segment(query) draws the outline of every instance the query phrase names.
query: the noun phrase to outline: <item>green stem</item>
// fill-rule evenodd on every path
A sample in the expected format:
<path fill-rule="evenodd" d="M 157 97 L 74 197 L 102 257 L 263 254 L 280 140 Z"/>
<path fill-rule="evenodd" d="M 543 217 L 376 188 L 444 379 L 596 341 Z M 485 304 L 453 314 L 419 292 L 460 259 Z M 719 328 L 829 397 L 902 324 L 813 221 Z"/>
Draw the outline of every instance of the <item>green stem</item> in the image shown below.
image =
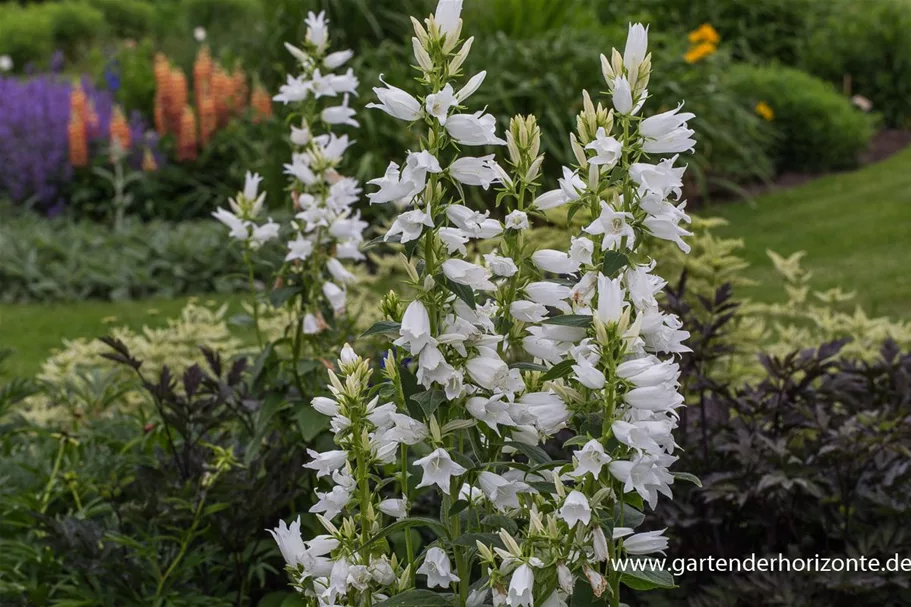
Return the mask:
<path fill-rule="evenodd" d="M 160 597 L 165 587 L 167 580 L 181 562 L 187 551 L 195 533 L 199 526 L 202 518 L 201 516 L 203 508 L 206 502 L 207 492 L 204 490 L 200 498 L 194 514 L 193 522 L 189 530 L 184 536 L 181 542 L 180 550 L 159 581 L 155 594 L 156 598 Z M 214 482 L 215 478 L 211 480 Z"/>
<path fill-rule="evenodd" d="M 44 514 L 49 504 L 51 493 L 61 466 L 67 442 L 67 437 L 61 437 L 60 442 L 55 460 L 48 482 L 42 495 L 40 513 Z"/>
<path fill-rule="evenodd" d="M 258 346 L 261 351 L 263 348 L 263 339 L 260 327 L 259 308 L 255 284 L 255 279 L 254 268 L 251 257 L 249 245 L 245 245 L 244 258 L 248 271 L 248 281 L 251 294 L 253 309 L 253 316 Z"/>

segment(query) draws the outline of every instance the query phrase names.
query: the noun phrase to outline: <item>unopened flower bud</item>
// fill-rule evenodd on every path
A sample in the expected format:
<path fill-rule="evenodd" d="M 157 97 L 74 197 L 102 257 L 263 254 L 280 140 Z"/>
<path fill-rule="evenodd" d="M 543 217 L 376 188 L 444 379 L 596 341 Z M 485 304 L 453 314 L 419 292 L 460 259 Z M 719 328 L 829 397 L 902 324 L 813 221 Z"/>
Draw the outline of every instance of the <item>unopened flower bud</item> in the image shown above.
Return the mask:
<path fill-rule="evenodd" d="M 413 37 L 412 40 L 413 51 L 416 61 L 423 71 L 430 72 L 433 70 L 433 61 L 421 42 L 417 37 Z"/>
<path fill-rule="evenodd" d="M 557 564 L 557 575 L 558 583 L 562 591 L 568 594 L 572 594 L 575 584 L 575 579 L 568 567 L 563 563 L 561 562 Z"/>
<path fill-rule="evenodd" d="M 603 562 L 608 558 L 608 549 L 606 537 L 600 525 L 596 525 L 593 531 L 593 549 L 596 560 Z"/>
<path fill-rule="evenodd" d="M 381 309 L 384 316 L 385 317 L 395 322 L 400 322 L 402 317 L 403 312 L 401 299 L 396 291 L 391 290 L 381 299 Z"/>
<path fill-rule="evenodd" d="M 586 169 L 588 165 L 588 161 L 582 145 L 579 142 L 574 132 L 571 136 L 571 146 L 575 157 L 581 168 Z"/>
<path fill-rule="evenodd" d="M 466 59 L 473 43 L 474 37 L 471 37 L 467 39 L 458 53 L 451 61 L 448 68 L 451 76 L 457 73 Z"/>

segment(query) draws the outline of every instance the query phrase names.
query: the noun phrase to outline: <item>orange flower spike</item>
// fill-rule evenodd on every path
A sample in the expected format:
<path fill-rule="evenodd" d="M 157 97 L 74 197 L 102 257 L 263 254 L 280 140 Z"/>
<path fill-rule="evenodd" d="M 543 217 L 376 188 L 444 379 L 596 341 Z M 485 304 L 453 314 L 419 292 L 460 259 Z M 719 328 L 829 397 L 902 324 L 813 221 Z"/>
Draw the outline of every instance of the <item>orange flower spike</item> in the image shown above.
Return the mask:
<path fill-rule="evenodd" d="M 214 65 L 210 54 L 207 47 L 202 46 L 197 54 L 193 69 L 195 98 L 198 106 L 205 91 L 210 88 Z"/>
<path fill-rule="evenodd" d="M 257 85 L 254 89 L 251 102 L 253 110 L 255 123 L 262 120 L 266 120 L 272 117 L 272 101 L 270 95 L 261 85 Z"/>
<path fill-rule="evenodd" d="M 69 162 L 74 167 L 85 167 L 88 163 L 88 153 L 87 134 L 85 124 L 78 114 L 72 114 L 68 126 L 68 140 Z"/>
<path fill-rule="evenodd" d="M 218 123 L 216 111 L 215 102 L 211 94 L 204 91 L 199 103 L 200 140 L 202 147 L 206 147 L 217 130 Z"/>
<path fill-rule="evenodd" d="M 181 117 L 177 148 L 177 158 L 181 161 L 195 160 L 197 157 L 197 128 L 195 115 L 189 106 L 184 106 Z"/>
<path fill-rule="evenodd" d="M 70 96 L 70 107 L 71 115 L 76 116 L 85 124 L 88 119 L 88 101 L 82 86 L 79 82 L 73 89 Z"/>
<path fill-rule="evenodd" d="M 231 94 L 231 80 L 220 66 L 217 66 L 213 74 L 212 87 L 212 95 L 214 100 L 218 126 L 224 126 L 227 122 L 229 115 L 229 110 L 228 99 Z"/>
<path fill-rule="evenodd" d="M 241 113 L 246 106 L 249 94 L 249 90 L 246 77 L 243 71 L 237 68 L 232 75 L 233 83 L 232 106 L 236 114 Z"/>
<path fill-rule="evenodd" d="M 110 126 L 110 138 L 112 146 L 116 140 L 122 151 L 128 151 L 131 146 L 131 133 L 129 125 L 120 106 L 115 106 L 113 110 Z"/>
<path fill-rule="evenodd" d="M 153 108 L 155 129 L 159 136 L 163 137 L 168 134 L 167 104 L 164 93 L 160 90 L 155 94 L 154 110 Z"/>

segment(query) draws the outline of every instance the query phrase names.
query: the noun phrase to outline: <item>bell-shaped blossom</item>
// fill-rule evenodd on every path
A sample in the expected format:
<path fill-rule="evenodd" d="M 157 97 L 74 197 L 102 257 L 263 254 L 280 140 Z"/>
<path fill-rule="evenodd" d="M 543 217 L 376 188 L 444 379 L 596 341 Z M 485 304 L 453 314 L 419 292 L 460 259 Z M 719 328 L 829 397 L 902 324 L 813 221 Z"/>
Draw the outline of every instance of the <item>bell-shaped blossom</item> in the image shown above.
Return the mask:
<path fill-rule="evenodd" d="M 403 316 L 400 328 L 400 338 L 393 343 L 398 346 L 407 347 L 411 355 L 418 355 L 426 345 L 435 345 L 435 340 L 431 335 L 430 317 L 421 300 L 414 300 L 409 304 Z"/>
<path fill-rule="evenodd" d="M 580 264 L 579 262 L 571 258 L 569 254 L 559 251 L 548 249 L 542 249 L 535 252 L 532 256 L 532 261 L 540 270 L 557 274 L 571 274 L 578 271 Z"/>
<path fill-rule="evenodd" d="M 466 409 L 472 417 L 484 423 L 498 435 L 500 434 L 499 425 L 513 426 L 515 423 L 508 413 L 509 404 L 503 401 L 503 394 L 497 394 L 491 397 L 481 396 L 477 396 L 470 398 L 466 401 Z"/>
<path fill-rule="evenodd" d="M 427 584 L 428 588 L 442 587 L 444 588 L 449 587 L 452 583 L 459 582 L 460 578 L 452 572 L 450 559 L 445 551 L 438 547 L 431 547 L 425 555 L 424 561 L 415 573 L 427 576 Z"/>
<path fill-rule="evenodd" d="M 571 475 L 576 477 L 580 477 L 586 474 L 591 474 L 594 478 L 598 478 L 604 465 L 609 464 L 611 460 L 610 456 L 605 453 L 603 445 L 597 439 L 592 439 L 585 444 L 581 449 L 575 452 L 574 457 L 575 465 Z"/>
<path fill-rule="evenodd" d="M 447 35 L 455 31 L 458 27 L 463 4 L 463 0 L 439 0 L 434 16 L 434 20 L 439 27 L 442 34 Z"/>
<path fill-rule="evenodd" d="M 323 65 L 328 69 L 333 70 L 338 68 L 345 64 L 354 56 L 354 52 L 351 50 L 343 50 L 330 53 L 323 59 Z"/>
<path fill-rule="evenodd" d="M 632 95 L 632 91 L 629 80 L 624 76 L 616 76 L 612 84 L 612 100 L 615 111 L 619 114 L 624 115 L 628 115 L 632 113 L 634 108 Z"/>
<path fill-rule="evenodd" d="M 533 603 L 534 579 L 534 573 L 532 568 L 528 564 L 524 563 L 513 572 L 510 582 L 507 598 L 507 604 L 511 607 L 532 607 Z"/>
<path fill-rule="evenodd" d="M 453 461 L 448 452 L 441 448 L 438 448 L 425 457 L 417 460 L 413 463 L 423 468 L 423 473 L 421 481 L 417 487 L 419 488 L 433 485 L 437 485 L 442 492 L 449 495 L 450 491 L 450 484 L 452 477 L 456 477 L 464 474 L 467 470 L 457 463 Z"/>
<path fill-rule="evenodd" d="M 306 39 L 319 49 L 322 50 L 326 45 L 328 41 L 328 21 L 326 17 L 325 11 L 321 11 L 318 15 L 311 11 L 309 11 L 305 23 L 307 27 L 306 32 Z"/>
<path fill-rule="evenodd" d="M 301 523 L 299 516 L 289 527 L 283 520 L 279 522 L 279 526 L 273 530 L 268 530 L 278 545 L 284 559 L 289 566 L 296 567 L 301 563 L 301 558 L 306 550 L 302 537 L 300 529 Z"/>
<path fill-rule="evenodd" d="M 642 163 L 634 163 L 630 168 L 630 176 L 642 191 L 648 191 L 655 192 L 663 199 L 673 194 L 675 198 L 680 198 L 683 183 L 682 178 L 687 167 L 674 168 L 677 156 L 663 160 L 656 164 Z"/>
<path fill-rule="evenodd" d="M 419 238 L 423 232 L 425 227 L 433 227 L 433 223 L 431 214 L 420 209 L 415 209 L 401 214 L 395 220 L 384 238 L 387 241 L 397 235 L 401 235 L 399 241 L 403 244 Z"/>
<path fill-rule="evenodd" d="M 609 279 L 599 273 L 597 282 L 598 294 L 597 316 L 602 323 L 606 324 L 618 322 L 622 316 L 624 301 L 624 291 L 621 285 L 622 278 Z"/>
<path fill-rule="evenodd" d="M 580 522 L 584 525 L 588 525 L 591 520 L 592 511 L 588 499 L 584 494 L 576 490 L 572 490 L 566 497 L 559 511 L 559 518 L 566 522 L 571 528 Z"/>
<path fill-rule="evenodd" d="M 525 230 L 530 228 L 528 216 L 525 212 L 518 210 L 514 210 L 505 217 L 505 225 L 506 229 L 517 230 Z"/>
<path fill-rule="evenodd" d="M 342 105 L 327 107 L 321 113 L 321 117 L 324 122 L 331 125 L 340 124 L 348 125 L 354 127 L 360 127 L 358 121 L 354 119 L 356 111 L 348 106 L 349 100 L 348 95 L 345 95 Z"/>
<path fill-rule="evenodd" d="M 510 304 L 509 310 L 510 314 L 513 318 L 522 322 L 538 323 L 547 318 L 548 312 L 545 305 L 525 300 L 516 300 Z"/>
<path fill-rule="evenodd" d="M 481 71 L 470 79 L 455 95 L 456 99 L 459 103 L 463 102 L 476 92 L 480 87 L 486 77 L 487 73 L 486 71 Z"/>
<path fill-rule="evenodd" d="M 513 276 L 518 272 L 518 268 L 515 263 L 511 258 L 497 255 L 494 253 L 484 255 L 485 262 L 494 275 L 508 278 Z"/>
<path fill-rule="evenodd" d="M 622 155 L 623 145 L 613 137 L 608 135 L 603 127 L 599 127 L 594 140 L 584 147 L 587 149 L 592 150 L 597 154 L 589 159 L 589 163 L 610 168 L 616 165 Z"/>
<path fill-rule="evenodd" d="M 330 475 L 337 470 L 343 467 L 347 461 L 347 452 L 343 450 L 334 450 L 321 453 L 315 451 L 307 448 L 307 452 L 313 460 L 304 465 L 304 467 L 317 471 L 317 478 Z"/>
<path fill-rule="evenodd" d="M 562 171 L 563 177 L 557 181 L 564 198 L 564 202 L 569 201 L 578 200 L 583 192 L 587 191 L 587 185 L 576 172 L 569 168 L 563 167 Z M 536 200 L 536 206 L 542 210 L 545 208 L 539 201 L 549 194 L 544 194 Z"/>
<path fill-rule="evenodd" d="M 623 549 L 629 554 L 634 555 L 643 555 L 657 553 L 663 554 L 668 547 L 668 539 L 663 534 L 667 529 L 632 534 L 622 540 Z"/>
<path fill-rule="evenodd" d="M 627 40 L 623 57 L 623 64 L 632 79 L 638 72 L 640 67 L 646 56 L 648 44 L 648 27 L 638 23 L 629 25 Z"/>
<path fill-rule="evenodd" d="M 468 286 L 478 290 L 487 291 L 491 291 L 496 290 L 496 286 L 490 281 L 490 272 L 487 268 L 459 259 L 453 258 L 443 262 L 442 267 L 444 275 L 450 280 L 458 284 Z"/>
<path fill-rule="evenodd" d="M 384 88 L 378 87 L 372 88 L 381 103 L 370 103 L 365 106 L 369 108 L 379 109 L 396 118 L 408 121 L 414 121 L 419 119 L 422 114 L 422 108 L 420 102 L 406 91 L 388 84 L 382 78 L 380 74 L 380 80 L 385 86 Z"/>
<path fill-rule="evenodd" d="M 517 481 L 510 481 L 499 475 L 485 470 L 478 475 L 478 483 L 481 489 L 487 498 L 498 510 L 503 511 L 520 507 L 518 494 L 529 490 L 531 488 L 527 484 Z"/>
<path fill-rule="evenodd" d="M 529 299 L 536 303 L 554 307 L 566 312 L 571 311 L 566 301 L 571 295 L 571 291 L 569 287 L 549 282 L 533 282 L 525 286 L 525 292 Z"/>
<path fill-rule="evenodd" d="M 436 118 L 441 125 L 446 125 L 449 112 L 454 106 L 458 105 L 458 101 L 455 95 L 451 84 L 447 84 L 440 92 L 428 95 L 425 100 L 425 108 L 428 114 Z"/>
<path fill-rule="evenodd" d="M 635 233 L 632 227 L 628 222 L 633 219 L 629 213 L 615 210 L 612 206 L 601 200 L 601 214 L 591 224 L 584 228 L 585 232 L 594 235 L 603 235 L 601 250 L 616 249 L 624 245 L 628 249 L 632 249 L 635 243 Z"/>
<path fill-rule="evenodd" d="M 563 188 L 561 182 L 561 188 L 549 191 L 537 197 L 534 201 L 533 206 L 542 211 L 556 208 L 565 204 L 571 200 L 579 199 L 578 192 L 573 188 L 571 196 L 566 193 Z M 583 190 L 586 185 L 576 175 L 575 185 L 580 185 Z M 568 174 L 573 175 L 570 169 Z M 565 176 L 567 169 L 564 169 Z"/>
<path fill-rule="evenodd" d="M 495 163 L 493 154 L 482 157 L 466 157 L 460 158 L 455 161 L 449 166 L 448 171 L 450 176 L 457 181 L 463 184 L 473 186 L 479 186 L 486 190 L 491 184 L 499 181 L 498 172 L 492 167 Z"/>
<path fill-rule="evenodd" d="M 491 115 L 480 111 L 473 114 L 457 114 L 449 117 L 445 124 L 445 128 L 451 137 L 457 142 L 464 145 L 506 145 L 506 141 L 496 136 L 496 118 Z"/>

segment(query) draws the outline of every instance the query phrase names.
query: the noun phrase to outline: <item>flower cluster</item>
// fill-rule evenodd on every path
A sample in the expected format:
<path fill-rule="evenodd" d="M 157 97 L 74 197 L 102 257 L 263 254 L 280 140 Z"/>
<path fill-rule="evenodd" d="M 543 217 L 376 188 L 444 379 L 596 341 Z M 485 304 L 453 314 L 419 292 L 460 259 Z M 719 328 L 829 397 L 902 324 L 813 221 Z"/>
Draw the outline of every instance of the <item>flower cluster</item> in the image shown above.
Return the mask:
<path fill-rule="evenodd" d="M 291 128 L 290 137 L 294 150 L 291 160 L 284 168 L 290 180 L 290 189 L 295 213 L 283 268 L 278 272 L 281 284 L 299 286 L 302 290 L 302 332 L 309 335 L 320 333 L 328 327 L 323 309 L 337 316 L 344 313 L 346 305 L 346 285 L 355 279 L 340 260 L 363 260 L 360 249 L 366 224 L 352 208 L 362 191 L 357 180 L 341 175 L 338 170 L 346 151 L 353 143 L 346 134 L 338 135 L 331 130 L 339 126 L 357 127 L 353 109 L 349 107 L 349 96 L 357 94 L 358 81 L 350 68 L 343 74 L 333 73 L 351 59 L 353 52 L 348 50 L 329 53 L 328 23 L 323 12 L 317 15 L 311 12 L 307 19 L 306 38 L 301 48 L 286 44 L 287 48 L 300 64 L 302 73 L 289 77 L 274 100 L 294 105 L 296 122 Z M 248 174 L 244 191 L 230 201 L 231 210 L 219 209 L 214 216 L 228 226 L 232 237 L 243 241 L 253 250 L 279 236 L 280 226 L 271 219 L 263 223 L 259 220 L 265 195 L 259 192 L 260 176 Z M 340 99 L 343 103 L 325 106 L 324 101 Z"/>
<path fill-rule="evenodd" d="M 311 468 L 334 483 L 313 508 L 327 534 L 304 543 L 298 523 L 274 530 L 296 586 L 313 605 L 372 605 L 396 594 L 397 604 L 442 604 L 441 588 L 457 605 L 562 606 L 581 585 L 619 606 L 621 581 L 635 588 L 673 584 L 664 571 L 618 571 L 612 559 L 661 552 L 668 544 L 661 531 L 636 532 L 645 504 L 655 509 L 660 495 L 671 496 L 677 412 L 682 403 L 674 354 L 687 351 L 681 321 L 660 309 L 658 296 L 665 282 L 653 272 L 657 263 L 642 252 L 642 243 L 654 238 L 671 241 L 687 252 L 685 202 L 680 202 L 685 167 L 675 167 L 679 154 L 693 149 L 692 114 L 676 109 L 648 118 L 640 117 L 651 73 L 646 27 L 631 25 L 625 53 L 601 58 L 612 109 L 594 103 L 586 92 L 571 143 L 578 163 L 563 170 L 559 189 L 538 194 L 540 132 L 533 117 L 516 116 L 502 139 L 494 117 L 465 105 L 484 81 L 484 71 L 457 85 L 473 39 L 462 40 L 461 0 L 440 0 L 435 15 L 414 24 L 413 48 L 423 94 L 413 94 L 384 82 L 372 107 L 423 129 L 419 147 L 370 183 L 379 189 L 367 195 L 374 204 L 394 202 L 400 211 L 384 240 L 402 245 L 411 295 L 388 293 L 381 305 L 386 318 L 367 333 L 390 334 L 393 340 L 382 364 L 382 382 L 373 377 L 369 365 L 346 346 L 339 362 L 342 378 L 330 372 L 332 399 L 315 398 L 313 408 L 331 417 L 337 449 L 312 455 Z M 537 250 L 526 231 L 558 206 L 585 220 L 579 233 L 571 235 L 567 250 Z M 393 531 L 423 526 L 436 537 L 417 554 L 409 532 L 397 557 L 389 551 Z M 465 187 L 494 191 L 504 220 L 468 207 Z M 566 427 L 576 434 L 562 446 L 576 449 L 570 460 L 555 460 L 541 447 Z M 492 154 L 469 155 L 472 146 L 506 146 L 503 164 Z"/>

